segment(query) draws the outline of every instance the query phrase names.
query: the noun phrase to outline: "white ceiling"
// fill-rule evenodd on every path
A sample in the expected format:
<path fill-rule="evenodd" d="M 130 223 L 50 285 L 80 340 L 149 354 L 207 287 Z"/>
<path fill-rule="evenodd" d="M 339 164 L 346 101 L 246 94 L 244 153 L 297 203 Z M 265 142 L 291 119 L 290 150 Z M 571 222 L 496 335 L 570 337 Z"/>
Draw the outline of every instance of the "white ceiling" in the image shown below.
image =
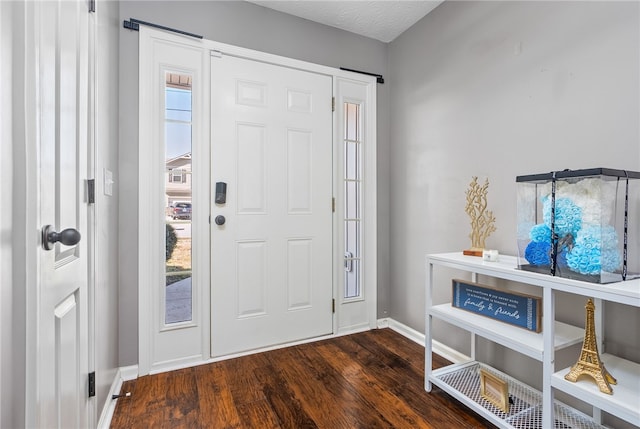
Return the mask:
<path fill-rule="evenodd" d="M 380 0 L 376 1 L 356 0 L 347 1 L 335 0 L 326 0 L 322 1 L 314 0 L 247 0 L 253 3 L 265 7 L 358 34 L 385 42 L 390 42 L 444 1 L 428 0 L 415 1 L 411 0 Z"/>

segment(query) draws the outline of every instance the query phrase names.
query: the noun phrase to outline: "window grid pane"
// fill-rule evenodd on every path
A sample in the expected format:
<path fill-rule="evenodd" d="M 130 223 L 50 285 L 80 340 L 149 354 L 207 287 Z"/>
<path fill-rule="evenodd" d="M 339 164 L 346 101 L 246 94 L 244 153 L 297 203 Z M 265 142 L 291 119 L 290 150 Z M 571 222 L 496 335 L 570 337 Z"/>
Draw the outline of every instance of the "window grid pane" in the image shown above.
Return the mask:
<path fill-rule="evenodd" d="M 353 141 L 345 140 L 344 160 L 345 158 L 344 167 L 344 175 L 345 179 L 352 180 L 360 180 L 360 150 L 361 146 L 358 141 Z"/>

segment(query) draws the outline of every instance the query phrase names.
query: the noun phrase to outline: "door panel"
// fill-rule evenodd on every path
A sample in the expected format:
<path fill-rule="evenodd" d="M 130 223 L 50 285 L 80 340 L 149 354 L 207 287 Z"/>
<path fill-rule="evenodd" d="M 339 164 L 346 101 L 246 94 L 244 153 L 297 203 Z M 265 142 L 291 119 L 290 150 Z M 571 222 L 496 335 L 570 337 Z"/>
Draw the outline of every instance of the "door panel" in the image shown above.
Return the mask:
<path fill-rule="evenodd" d="M 313 193 L 311 186 L 312 185 L 313 137 L 311 133 L 307 131 L 287 130 L 287 168 L 288 210 L 288 214 L 312 214 L 311 200 Z"/>
<path fill-rule="evenodd" d="M 288 306 L 287 310 L 306 309 L 312 307 L 312 302 L 313 292 L 312 288 L 313 284 L 312 273 L 313 264 L 312 257 L 313 240 L 309 239 L 289 239 L 287 242 L 287 265 L 288 269 L 287 282 Z"/>
<path fill-rule="evenodd" d="M 82 392 L 79 381 L 80 377 L 79 362 L 80 354 L 87 351 L 82 350 L 78 335 L 76 334 L 81 318 L 77 295 L 73 293 L 54 308 L 55 326 L 55 346 L 57 353 L 58 362 L 56 366 L 56 378 L 60 395 L 69 405 L 82 403 Z M 78 427 L 78 409 L 69 406 L 59 408 L 59 415 L 60 427 L 65 428 Z"/>
<path fill-rule="evenodd" d="M 245 318 L 253 316 L 259 316 L 267 314 L 266 296 L 267 292 L 266 286 L 267 262 L 267 246 L 265 241 L 255 241 L 251 242 L 237 242 L 237 268 L 244 267 L 251 267 L 251 270 L 247 270 L 237 269 L 236 277 L 237 279 L 237 300 L 238 304 L 237 313 L 237 318 Z"/>
<path fill-rule="evenodd" d="M 266 214 L 266 209 L 265 205 L 266 199 L 266 186 L 267 182 L 266 173 L 266 141 L 267 131 L 265 125 L 237 123 L 237 163 L 238 173 L 237 177 L 238 197 L 238 214 Z"/>
<path fill-rule="evenodd" d="M 224 216 L 226 221 L 221 225 L 212 224 L 211 240 L 212 262 L 212 355 L 217 356 L 333 333 L 332 298 L 332 114 L 331 109 L 332 77 L 225 55 L 212 58 L 212 102 L 211 181 L 228 183 L 226 204 L 212 204 L 212 217 Z"/>

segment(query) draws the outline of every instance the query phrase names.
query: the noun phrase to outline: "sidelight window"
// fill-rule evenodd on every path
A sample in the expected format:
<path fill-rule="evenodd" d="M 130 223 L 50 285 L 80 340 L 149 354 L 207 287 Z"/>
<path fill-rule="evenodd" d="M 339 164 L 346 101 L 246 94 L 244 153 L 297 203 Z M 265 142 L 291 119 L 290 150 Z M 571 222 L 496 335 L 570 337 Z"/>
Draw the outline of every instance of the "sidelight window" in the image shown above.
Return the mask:
<path fill-rule="evenodd" d="M 192 201 L 191 173 L 192 157 L 192 106 L 191 75 L 167 72 L 165 86 L 165 115 L 164 119 L 165 139 L 165 202 L 166 234 L 165 243 L 166 251 L 165 274 L 165 324 L 191 321 L 193 304 L 192 295 L 192 247 L 191 243 Z"/>
<path fill-rule="evenodd" d="M 361 283 L 361 247 L 362 205 L 361 197 L 362 193 L 362 155 L 361 108 L 360 104 L 344 102 L 344 134 L 343 139 L 344 161 L 344 250 L 344 299 L 362 298 Z"/>

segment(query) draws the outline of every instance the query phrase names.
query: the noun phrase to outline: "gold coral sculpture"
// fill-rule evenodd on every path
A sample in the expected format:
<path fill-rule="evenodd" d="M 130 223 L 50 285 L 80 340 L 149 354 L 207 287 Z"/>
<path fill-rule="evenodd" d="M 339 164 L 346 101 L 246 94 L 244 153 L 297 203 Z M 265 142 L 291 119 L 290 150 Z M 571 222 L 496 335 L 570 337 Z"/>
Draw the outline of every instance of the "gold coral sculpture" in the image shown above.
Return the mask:
<path fill-rule="evenodd" d="M 487 210 L 487 197 L 489 182 L 487 178 L 482 186 L 478 182 L 478 178 L 474 175 L 466 192 L 466 203 L 465 212 L 469 215 L 471 222 L 471 231 L 470 235 L 472 248 L 464 251 L 464 254 L 478 256 L 482 256 L 482 251 L 485 247 L 485 242 L 491 233 L 496 231 L 495 222 L 495 218 L 491 210 Z"/>

